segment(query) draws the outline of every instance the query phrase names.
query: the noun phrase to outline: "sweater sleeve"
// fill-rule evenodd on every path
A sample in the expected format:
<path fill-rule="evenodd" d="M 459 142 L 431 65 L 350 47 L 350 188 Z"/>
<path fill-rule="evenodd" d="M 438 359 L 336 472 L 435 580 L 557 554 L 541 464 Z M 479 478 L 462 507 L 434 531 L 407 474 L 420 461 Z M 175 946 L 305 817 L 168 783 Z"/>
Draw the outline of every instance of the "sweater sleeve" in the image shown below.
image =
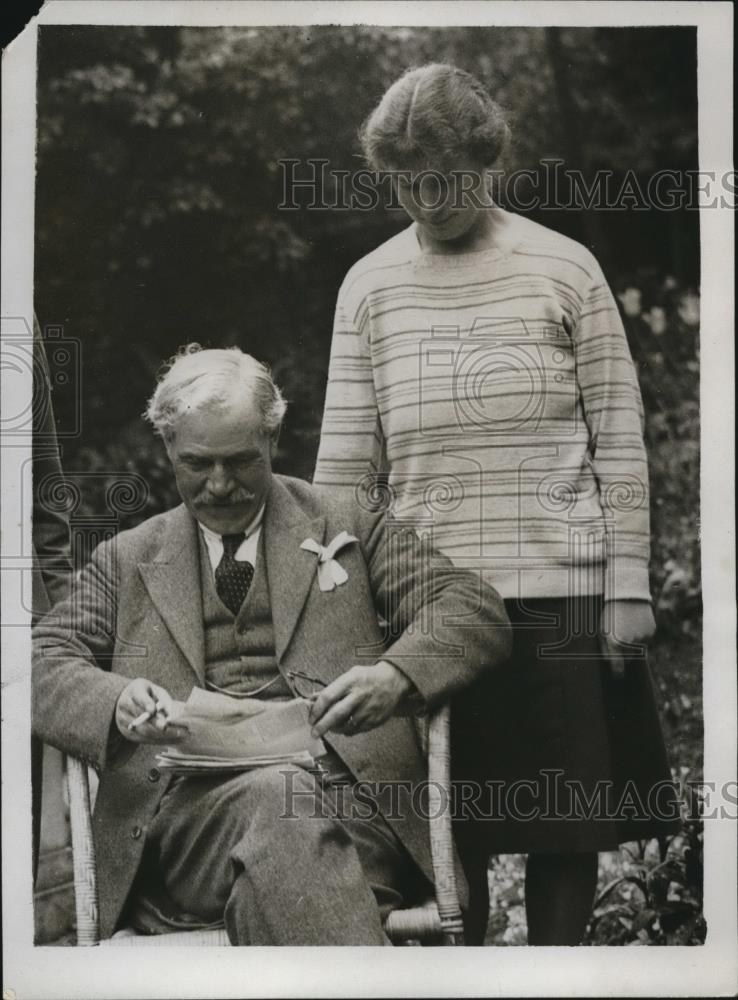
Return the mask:
<path fill-rule="evenodd" d="M 351 490 L 352 496 L 367 474 L 381 473 L 384 462 L 384 439 L 375 391 L 372 359 L 367 335 L 353 315 L 354 310 L 346 303 L 343 287 L 339 293 L 335 316 L 326 397 L 319 448 L 314 477 L 314 485 Z"/>
<path fill-rule="evenodd" d="M 599 489 L 600 502 L 605 520 L 607 565 L 604 594 L 606 600 L 650 600 L 649 575 L 650 538 L 648 469 L 643 437 L 644 413 L 637 377 L 616 303 L 599 266 L 593 260 L 594 270 L 573 335 L 578 379 L 585 419 L 590 433 L 590 459 Z"/>

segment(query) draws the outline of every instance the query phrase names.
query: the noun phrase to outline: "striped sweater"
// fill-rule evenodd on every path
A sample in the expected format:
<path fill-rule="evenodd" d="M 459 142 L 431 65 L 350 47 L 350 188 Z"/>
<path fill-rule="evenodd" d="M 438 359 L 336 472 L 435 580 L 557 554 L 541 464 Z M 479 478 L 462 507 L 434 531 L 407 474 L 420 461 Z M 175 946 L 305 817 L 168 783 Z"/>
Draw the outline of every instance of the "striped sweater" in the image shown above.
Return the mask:
<path fill-rule="evenodd" d="M 421 252 L 414 224 L 354 264 L 343 282 L 338 298 L 320 446 L 314 480 L 316 485 L 353 491 L 365 503 L 387 498 L 392 516 L 430 533 L 433 544 L 460 566 L 479 569 L 504 598 L 602 594 L 608 599 L 649 599 L 649 503 L 641 395 L 617 307 L 596 260 L 582 245 L 521 217 L 512 218 L 504 245 L 454 256 Z"/>

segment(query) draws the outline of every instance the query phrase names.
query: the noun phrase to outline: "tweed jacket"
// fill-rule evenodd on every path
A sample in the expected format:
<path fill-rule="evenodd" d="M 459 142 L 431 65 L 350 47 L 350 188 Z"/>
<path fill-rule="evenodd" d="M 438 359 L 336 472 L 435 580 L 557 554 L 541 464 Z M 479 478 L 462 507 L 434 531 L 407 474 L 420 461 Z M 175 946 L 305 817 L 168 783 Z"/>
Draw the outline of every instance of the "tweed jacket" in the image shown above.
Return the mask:
<path fill-rule="evenodd" d="M 96 767 L 101 777 L 92 823 L 99 870 L 101 932 L 104 938 L 113 933 L 140 863 L 147 830 L 168 779 L 155 768 L 157 746 L 133 745 L 122 761 L 115 758 L 115 706 L 119 695 L 132 678 L 143 676 L 167 689 L 175 699 L 186 700 L 194 686 L 204 686 L 204 644 L 196 522 L 182 505 L 100 544 L 72 591 L 34 630 L 33 727 L 37 736 Z M 267 501 L 264 519 L 265 566 L 271 603 L 277 662 L 282 674 L 297 668 L 329 683 L 352 666 L 387 659 L 408 675 L 429 708 L 438 705 L 510 655 L 510 628 L 500 596 L 471 573 L 454 568 L 447 558 L 426 548 L 414 531 L 394 530 L 383 517 L 321 493 L 302 481 L 275 475 Z M 328 734 L 327 741 L 360 781 L 401 782 L 420 787 L 428 775 L 411 719 L 398 716 L 370 732 L 349 736 Z M 307 537 L 325 545 L 344 529 L 357 538 L 336 557 L 349 575 L 346 583 L 329 592 L 319 589 L 316 554 L 300 548 Z M 427 822 L 410 807 L 387 819 L 422 871 L 432 878 Z"/>

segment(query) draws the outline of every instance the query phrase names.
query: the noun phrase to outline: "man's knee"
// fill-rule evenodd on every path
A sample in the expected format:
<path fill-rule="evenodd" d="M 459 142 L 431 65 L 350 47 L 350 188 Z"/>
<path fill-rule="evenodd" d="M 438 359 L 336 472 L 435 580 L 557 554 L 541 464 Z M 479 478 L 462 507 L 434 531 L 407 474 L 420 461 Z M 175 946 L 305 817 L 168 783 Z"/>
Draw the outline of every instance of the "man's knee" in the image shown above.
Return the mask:
<path fill-rule="evenodd" d="M 279 870 L 286 856 L 293 858 L 315 850 L 315 845 L 328 833 L 334 843 L 347 845 L 351 843 L 349 834 L 324 805 L 319 779 L 300 767 L 280 766 L 259 769 L 250 775 L 248 804 L 248 822 L 243 835 L 233 852 L 233 858 L 246 868 L 252 868 L 258 857 L 263 865 L 266 859 Z"/>

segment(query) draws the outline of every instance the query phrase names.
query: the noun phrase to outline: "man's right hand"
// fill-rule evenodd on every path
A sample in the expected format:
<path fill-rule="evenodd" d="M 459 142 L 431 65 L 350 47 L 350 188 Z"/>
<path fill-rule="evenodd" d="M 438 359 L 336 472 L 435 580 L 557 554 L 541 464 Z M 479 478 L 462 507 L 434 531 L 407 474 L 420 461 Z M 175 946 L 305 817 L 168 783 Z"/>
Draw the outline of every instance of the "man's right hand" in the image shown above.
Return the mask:
<path fill-rule="evenodd" d="M 173 719 L 176 705 L 167 691 L 144 678 L 137 678 L 129 683 L 119 696 L 116 706 L 115 719 L 118 730 L 126 739 L 135 743 L 162 744 L 170 744 L 178 742 L 188 734 L 187 728 L 176 723 Z M 143 720 L 131 730 L 130 725 L 146 713 L 150 713 L 150 718 Z"/>

